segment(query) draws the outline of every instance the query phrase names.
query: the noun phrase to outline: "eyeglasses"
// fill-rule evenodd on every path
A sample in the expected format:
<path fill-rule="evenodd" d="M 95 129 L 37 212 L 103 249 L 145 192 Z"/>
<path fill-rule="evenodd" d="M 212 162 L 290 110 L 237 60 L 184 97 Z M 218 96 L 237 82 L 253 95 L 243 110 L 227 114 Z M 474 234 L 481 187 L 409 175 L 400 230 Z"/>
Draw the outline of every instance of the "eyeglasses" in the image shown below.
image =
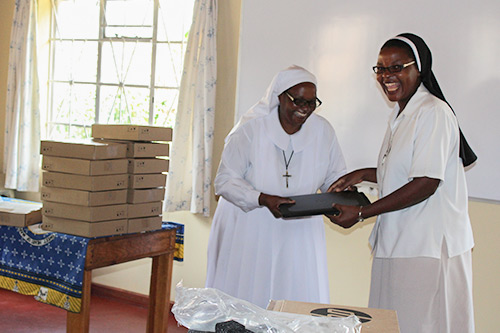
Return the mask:
<path fill-rule="evenodd" d="M 288 96 L 294 105 L 300 108 L 303 108 L 307 106 L 310 108 L 308 109 L 314 110 L 322 104 L 322 101 L 318 98 L 317 97 L 313 100 L 308 100 L 310 101 L 300 98 L 295 98 L 292 96 L 286 91 L 284 93 Z"/>
<path fill-rule="evenodd" d="M 415 61 L 411 61 L 411 62 L 401 65 L 395 65 L 387 67 L 377 66 L 373 66 L 372 68 L 375 74 L 379 75 L 384 73 L 387 71 L 390 73 L 396 73 L 400 72 L 405 68 L 415 63 Z"/>

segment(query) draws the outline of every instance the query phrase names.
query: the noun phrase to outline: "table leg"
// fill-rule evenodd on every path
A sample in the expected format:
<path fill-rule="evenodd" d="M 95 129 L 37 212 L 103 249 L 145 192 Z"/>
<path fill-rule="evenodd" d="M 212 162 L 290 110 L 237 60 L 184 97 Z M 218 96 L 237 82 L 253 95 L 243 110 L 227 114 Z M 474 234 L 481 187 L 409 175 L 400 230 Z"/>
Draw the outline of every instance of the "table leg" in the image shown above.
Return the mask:
<path fill-rule="evenodd" d="M 172 276 L 173 262 L 173 253 L 153 257 L 150 288 L 148 318 L 146 331 L 149 333 L 163 333 L 167 331 L 167 325 L 170 309 L 170 292 Z"/>
<path fill-rule="evenodd" d="M 67 324 L 66 333 L 89 333 L 90 304 L 91 290 L 92 270 L 84 270 L 83 285 L 82 291 L 81 308 L 80 313 L 74 313 L 67 310 Z"/>

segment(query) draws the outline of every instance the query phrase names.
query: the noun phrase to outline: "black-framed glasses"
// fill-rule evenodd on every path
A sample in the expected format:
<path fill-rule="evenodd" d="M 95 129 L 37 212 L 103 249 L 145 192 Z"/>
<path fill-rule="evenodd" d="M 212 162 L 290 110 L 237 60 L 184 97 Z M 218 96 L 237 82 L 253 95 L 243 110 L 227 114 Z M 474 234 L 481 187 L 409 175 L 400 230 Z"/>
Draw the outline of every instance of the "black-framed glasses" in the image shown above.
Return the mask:
<path fill-rule="evenodd" d="M 415 61 L 411 61 L 411 62 L 401 65 L 395 65 L 387 67 L 377 66 L 373 66 L 372 68 L 375 74 L 377 74 L 377 75 L 385 73 L 387 71 L 390 73 L 396 73 L 400 72 L 405 68 L 415 63 Z"/>
<path fill-rule="evenodd" d="M 300 98 L 295 98 L 292 96 L 286 91 L 284 93 L 288 96 L 294 105 L 300 108 L 303 108 L 307 106 L 312 110 L 314 110 L 322 104 L 322 101 L 318 98 L 316 96 L 315 100 L 307 100 Z"/>

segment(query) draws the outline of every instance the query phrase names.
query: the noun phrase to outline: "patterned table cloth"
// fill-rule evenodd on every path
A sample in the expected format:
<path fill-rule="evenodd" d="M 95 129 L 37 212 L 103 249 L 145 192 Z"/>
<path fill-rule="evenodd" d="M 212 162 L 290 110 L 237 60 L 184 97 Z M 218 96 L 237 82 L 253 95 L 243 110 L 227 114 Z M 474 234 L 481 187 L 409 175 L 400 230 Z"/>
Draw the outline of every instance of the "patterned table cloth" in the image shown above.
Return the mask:
<path fill-rule="evenodd" d="M 27 227 L 0 226 L 0 287 L 27 295 L 33 295 L 36 300 L 53 305 L 76 313 L 80 312 L 85 259 L 89 238 L 44 231 L 40 229 L 40 224 Z M 163 222 L 163 228 L 177 228 L 176 237 L 176 251 L 174 255 L 174 260 L 183 261 L 184 224 L 169 222 Z"/>

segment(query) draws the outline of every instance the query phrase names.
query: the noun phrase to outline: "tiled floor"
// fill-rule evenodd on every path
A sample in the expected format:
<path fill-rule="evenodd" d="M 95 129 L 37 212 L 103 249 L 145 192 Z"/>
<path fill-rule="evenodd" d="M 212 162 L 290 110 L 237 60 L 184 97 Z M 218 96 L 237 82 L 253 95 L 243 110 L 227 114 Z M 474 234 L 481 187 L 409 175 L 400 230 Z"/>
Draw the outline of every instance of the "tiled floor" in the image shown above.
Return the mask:
<path fill-rule="evenodd" d="M 41 303 L 33 299 L 33 296 L 26 296 L 9 291 L 0 288 L 0 333 L 62 333 L 66 332 L 66 311 L 53 306 Z M 91 299 L 90 328 L 90 332 L 95 333 L 138 333 L 146 331 L 147 309 L 142 307 L 125 304 L 105 298 L 92 295 Z M 188 331 L 185 327 L 178 327 L 174 317 L 171 313 L 168 323 L 168 333 L 184 333 Z"/>

